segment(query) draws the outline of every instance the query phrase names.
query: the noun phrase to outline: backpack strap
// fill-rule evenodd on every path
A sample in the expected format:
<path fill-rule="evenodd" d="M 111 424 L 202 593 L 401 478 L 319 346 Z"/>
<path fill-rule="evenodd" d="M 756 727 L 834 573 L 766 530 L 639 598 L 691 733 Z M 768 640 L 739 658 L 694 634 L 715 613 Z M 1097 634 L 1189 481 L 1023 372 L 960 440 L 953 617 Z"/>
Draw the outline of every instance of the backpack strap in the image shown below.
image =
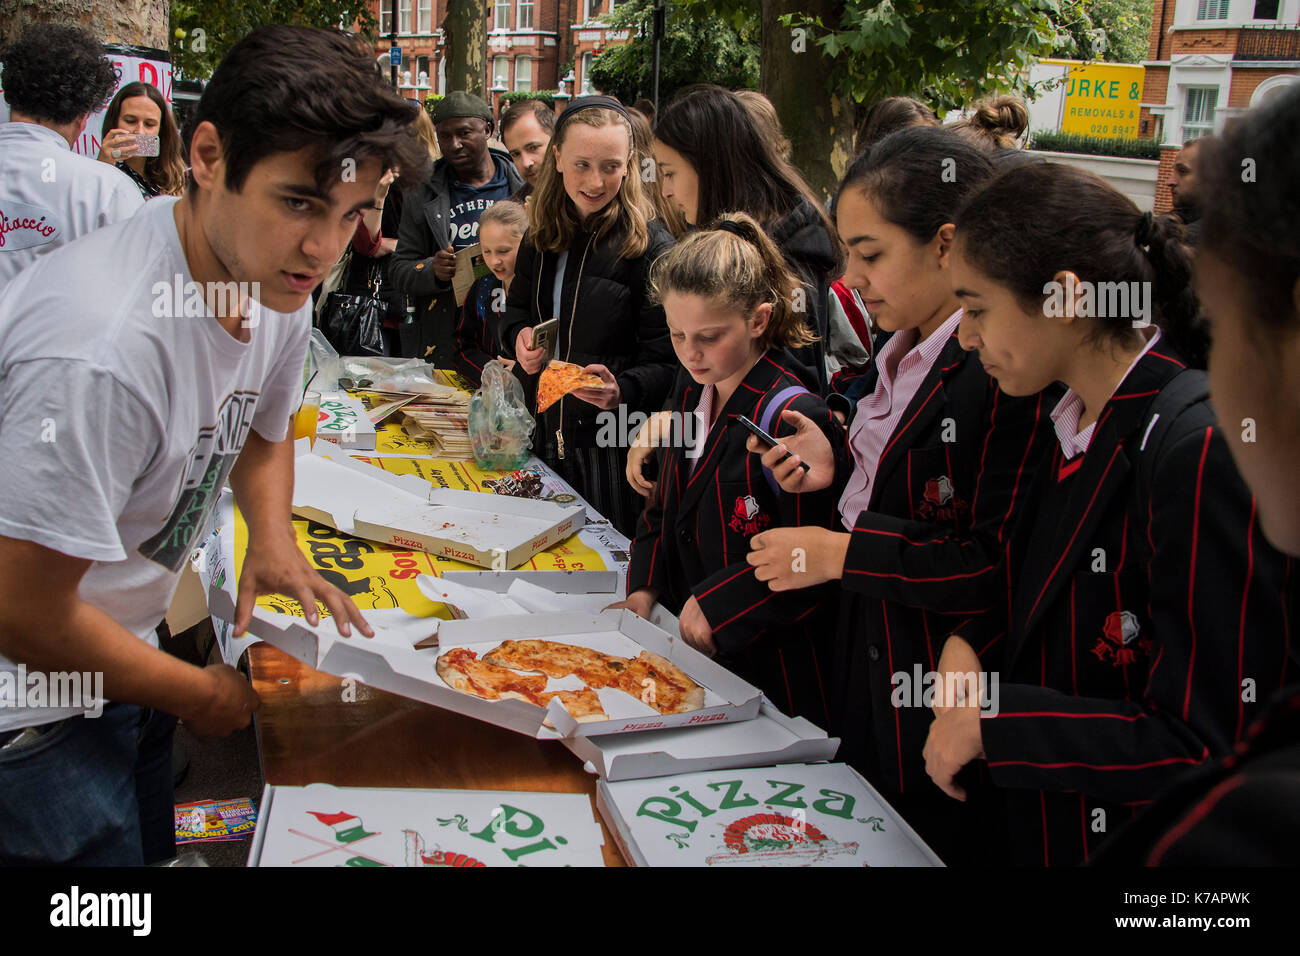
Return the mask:
<path fill-rule="evenodd" d="M 776 413 L 786 402 L 800 394 L 809 394 L 809 390 L 800 385 L 790 385 L 778 392 L 769 400 L 758 425 L 766 432 L 775 437 L 772 427 Z M 770 470 L 764 467 L 763 471 L 766 479 L 775 494 L 779 495 L 781 490 L 776 480 Z"/>

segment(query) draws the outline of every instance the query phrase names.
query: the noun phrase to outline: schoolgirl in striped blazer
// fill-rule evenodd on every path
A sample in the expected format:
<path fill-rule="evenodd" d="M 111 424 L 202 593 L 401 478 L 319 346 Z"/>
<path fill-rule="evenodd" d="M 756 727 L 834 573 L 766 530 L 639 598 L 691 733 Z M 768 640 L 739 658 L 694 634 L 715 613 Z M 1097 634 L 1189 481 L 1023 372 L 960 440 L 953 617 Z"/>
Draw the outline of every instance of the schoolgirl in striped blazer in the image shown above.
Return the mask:
<path fill-rule="evenodd" d="M 1203 355 L 1190 288 L 1190 263 L 1175 224 L 1143 213 L 1101 179 L 1072 167 L 1036 163 L 1006 172 L 975 197 L 958 219 L 952 278 L 966 309 L 960 333 L 1007 395 L 1033 394 L 1057 380 L 1070 388 L 1052 412 L 1058 441 L 1008 545 L 1009 588 L 1001 612 L 957 628 L 946 645 L 939 670 L 955 674 L 997 672 L 1000 677 L 994 708 L 940 705 L 924 751 L 935 783 L 957 799 L 964 795 L 953 774 L 971 761 L 982 761 L 1002 796 L 999 817 L 1008 834 L 1007 857 L 1027 864 L 1066 865 L 1086 862 L 1104 840 L 1181 773 L 1233 748 L 1265 699 L 1286 680 L 1294 597 L 1292 565 L 1259 534 L 1255 501 L 1237 473 L 1200 372 L 1188 367 Z"/>
<path fill-rule="evenodd" d="M 660 480 L 642 515 L 632 551 L 625 605 L 647 617 L 656 598 L 679 616 L 682 638 L 757 685 L 783 712 L 806 717 L 824 727 L 828 720 L 829 652 L 834 606 L 829 588 L 776 596 L 757 580 L 746 558 L 751 537 L 769 527 L 830 524 L 836 501 L 831 493 L 785 494 L 744 445 L 749 433 L 737 419 L 741 416 L 779 434 L 781 412 L 794 408 L 841 444 L 838 426 L 816 389 L 816 381 L 787 350 L 810 343 L 812 334 L 792 304 L 798 282 L 756 220 L 743 213 L 728 213 L 710 230 L 694 233 L 657 262 L 651 277 L 652 299 L 664 306 L 672 345 L 689 378 L 669 402 L 678 422 L 695 423 L 692 444 L 677 440 L 664 449 Z"/>

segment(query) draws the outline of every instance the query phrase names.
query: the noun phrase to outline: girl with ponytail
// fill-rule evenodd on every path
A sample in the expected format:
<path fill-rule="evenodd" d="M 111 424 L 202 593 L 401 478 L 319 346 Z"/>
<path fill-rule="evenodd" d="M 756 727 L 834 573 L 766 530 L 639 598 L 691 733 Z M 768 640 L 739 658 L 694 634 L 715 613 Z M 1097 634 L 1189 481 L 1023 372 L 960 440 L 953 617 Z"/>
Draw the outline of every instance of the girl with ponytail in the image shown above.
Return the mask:
<path fill-rule="evenodd" d="M 1287 677 L 1290 565 L 1258 532 L 1254 499 L 1238 475 L 1208 399 L 1206 379 L 1188 360 L 1204 347 L 1188 286 L 1192 273 L 1176 224 L 1145 214 L 1100 178 L 1067 165 L 1037 164 L 1008 170 L 977 195 L 958 217 L 951 278 L 965 309 L 959 334 L 1007 396 L 1030 395 L 1060 380 L 1069 388 L 1052 412 L 1057 437 L 1007 547 L 1005 601 L 999 613 L 955 627 L 939 662 L 940 673 L 998 673 L 997 711 L 940 703 L 925 748 L 926 767 L 937 785 L 958 800 L 966 796 L 952 776 L 969 762 L 982 761 L 1001 793 L 999 814 L 1019 863 L 1066 866 L 1087 861 L 1104 839 L 1178 775 L 1211 756 L 1230 752 L 1263 701 Z"/>
<path fill-rule="evenodd" d="M 791 430 L 779 417 L 787 409 L 797 410 L 842 448 L 837 426 L 810 373 L 792 361 L 790 349 L 810 344 L 812 337 L 793 301 L 800 284 L 758 222 L 742 212 L 726 213 L 707 230 L 693 233 L 658 260 L 651 274 L 650 297 L 664 307 L 671 342 L 686 375 L 669 403 L 677 438 L 661 450 L 661 478 L 639 522 L 629 569 L 626 606 L 647 618 L 656 599 L 679 616 L 681 637 L 761 688 L 784 711 L 826 725 L 832 601 L 824 588 L 773 596 L 745 561 L 750 539 L 764 529 L 783 525 L 828 524 L 834 516 L 834 497 L 827 493 L 785 494 L 746 449 L 747 431 L 738 420 L 742 415 L 775 435 Z"/>

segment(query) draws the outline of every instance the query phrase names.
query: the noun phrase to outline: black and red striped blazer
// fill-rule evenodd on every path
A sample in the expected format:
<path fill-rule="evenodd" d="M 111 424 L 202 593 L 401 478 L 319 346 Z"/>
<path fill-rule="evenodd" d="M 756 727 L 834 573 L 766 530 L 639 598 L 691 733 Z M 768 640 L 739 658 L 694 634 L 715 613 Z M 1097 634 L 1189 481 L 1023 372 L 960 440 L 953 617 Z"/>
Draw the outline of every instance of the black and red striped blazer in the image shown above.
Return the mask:
<path fill-rule="evenodd" d="M 950 630 L 976 613 L 1002 606 L 1007 591 L 1003 552 L 1037 468 L 1054 439 L 1049 415 L 1055 392 L 1018 399 L 1003 394 L 984 371 L 976 353 L 964 351 L 953 334 L 922 383 L 880 456 L 868 508 L 856 517 L 845 562 L 837 638 L 836 732 L 843 738 L 839 757 L 859 769 L 893 800 L 942 797 L 926 773 L 921 754 L 933 715 L 910 691 L 924 674 L 933 671 Z M 869 396 L 877 378 L 875 364 L 852 394 Z M 942 842 L 920 819 L 913 821 L 927 838 Z M 886 339 L 877 339 L 877 356 Z"/>
<path fill-rule="evenodd" d="M 1210 757 L 1230 752 L 1263 702 L 1287 680 L 1293 595 L 1291 562 L 1267 544 L 1257 526 L 1254 499 L 1240 479 L 1208 399 L 1178 413 L 1157 447 L 1143 448 L 1154 424 L 1149 412 L 1156 395 L 1186 366 L 1162 341 L 1141 358 L 1101 412 L 1088 451 L 1067 464 L 1058 444 L 1009 547 L 1009 570 L 1016 585 L 998 629 L 989 615 L 958 630 L 980 650 L 982 665 L 999 673 L 996 715 L 985 715 L 980 724 L 990 778 L 1000 789 L 1014 854 L 1024 864 L 1067 865 L 1085 862 L 1105 838 L 1180 775 Z M 1150 489 L 1143 494 L 1138 469 L 1147 469 Z"/>
<path fill-rule="evenodd" d="M 495 275 L 488 273 L 475 281 L 458 313 L 455 332 L 456 346 L 452 361 L 456 370 L 476 386 L 480 385 L 485 364 L 503 351 L 496 340 L 496 330 L 502 310 L 492 308 L 499 303 L 503 310 L 505 296 L 503 284 Z"/>
<path fill-rule="evenodd" d="M 646 587 L 657 589 L 661 602 L 676 614 L 693 594 L 711 627 L 721 662 L 757 685 L 784 712 L 804 716 L 825 728 L 828 718 L 828 653 L 834 610 L 832 586 L 775 594 L 756 578 L 747 560 L 750 538 L 768 528 L 803 525 L 829 527 L 836 511 L 834 490 L 792 496 L 773 487 L 757 456 L 746 449 L 747 430 L 735 419 L 742 415 L 759 424 L 773 399 L 794 385 L 810 391 L 788 396 L 772 411 L 770 432 L 779 438 L 794 431 L 780 416 L 786 408 L 800 412 L 822 427 L 837 452 L 837 471 L 844 468 L 842 432 L 823 400 L 799 374 L 802 369 L 785 350 L 771 349 L 754 366 L 718 415 L 692 472 L 683 446 L 660 449 L 662 460 L 657 488 L 639 520 L 628 575 L 628 593 Z M 685 376 L 669 407 L 684 417 L 693 415 L 703 387 Z"/>

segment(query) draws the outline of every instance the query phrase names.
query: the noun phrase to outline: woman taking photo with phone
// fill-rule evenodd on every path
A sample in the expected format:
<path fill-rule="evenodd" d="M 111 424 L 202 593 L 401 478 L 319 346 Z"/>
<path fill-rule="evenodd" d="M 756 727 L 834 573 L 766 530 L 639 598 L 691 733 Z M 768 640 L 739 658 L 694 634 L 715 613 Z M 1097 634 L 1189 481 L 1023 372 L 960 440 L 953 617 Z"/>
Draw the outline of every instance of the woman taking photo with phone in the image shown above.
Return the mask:
<path fill-rule="evenodd" d="M 161 195 L 180 195 L 185 184 L 186 170 L 180 135 L 169 107 L 159 90 L 147 82 L 132 82 L 122 87 L 109 104 L 102 127 L 102 144 L 98 159 L 115 165 L 135 182 L 146 200 Z M 151 148 L 147 143 L 147 137 L 157 137 L 156 147 Z"/>

